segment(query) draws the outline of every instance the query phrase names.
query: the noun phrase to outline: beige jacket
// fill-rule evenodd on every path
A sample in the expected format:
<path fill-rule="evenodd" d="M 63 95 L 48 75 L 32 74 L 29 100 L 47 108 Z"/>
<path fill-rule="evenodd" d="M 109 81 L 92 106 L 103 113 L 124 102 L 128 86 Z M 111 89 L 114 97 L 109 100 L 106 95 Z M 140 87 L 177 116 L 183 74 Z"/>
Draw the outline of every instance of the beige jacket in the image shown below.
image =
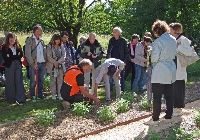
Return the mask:
<path fill-rule="evenodd" d="M 27 61 L 31 67 L 32 66 L 34 65 L 34 61 L 37 60 L 37 47 L 35 50 L 36 44 L 35 38 L 31 37 L 29 37 L 26 42 L 25 47 L 25 54 Z M 43 53 L 45 61 L 47 61 L 46 48 L 46 47 L 43 40 L 41 41 L 43 48 Z M 32 51 L 33 50 L 35 51 Z"/>
<path fill-rule="evenodd" d="M 147 59 L 144 58 L 144 48 L 142 43 L 140 42 L 138 43 L 137 44 L 135 50 L 135 54 L 134 63 L 138 65 L 143 67 L 147 66 L 146 61 Z"/>
<path fill-rule="evenodd" d="M 52 70 L 54 62 L 56 62 L 55 57 L 55 55 L 53 55 L 52 48 L 51 44 L 50 46 L 49 44 L 47 47 L 47 54 L 48 64 L 47 71 L 48 73 L 52 73 Z M 61 65 L 62 63 L 63 72 L 65 73 L 66 72 L 66 68 L 64 64 L 65 60 L 66 53 L 64 48 L 65 47 L 61 46 L 61 54 L 62 52 L 61 57 L 58 61 Z"/>
<path fill-rule="evenodd" d="M 190 47 L 191 42 L 190 40 L 182 35 L 177 41 L 178 45 L 179 44 L 177 48 L 177 52 L 179 52 L 185 55 L 186 56 L 192 56 L 193 52 L 191 45 Z M 182 67 L 180 61 L 178 57 L 177 58 L 177 65 L 176 76 L 176 80 L 185 80 L 186 83 L 187 81 L 187 76 L 186 67 Z"/>

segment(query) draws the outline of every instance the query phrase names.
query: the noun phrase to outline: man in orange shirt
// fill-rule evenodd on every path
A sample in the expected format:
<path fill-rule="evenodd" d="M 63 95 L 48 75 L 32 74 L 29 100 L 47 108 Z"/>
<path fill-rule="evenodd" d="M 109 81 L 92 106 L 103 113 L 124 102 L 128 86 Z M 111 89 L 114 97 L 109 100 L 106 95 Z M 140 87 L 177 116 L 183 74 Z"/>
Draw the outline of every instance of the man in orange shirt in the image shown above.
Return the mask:
<path fill-rule="evenodd" d="M 84 59 L 78 64 L 80 65 L 75 65 L 70 67 L 67 71 L 65 75 L 63 83 L 61 89 L 61 95 L 64 101 L 63 104 L 64 108 L 67 108 L 68 105 L 76 102 L 80 102 L 85 101 L 92 100 L 97 104 L 101 103 L 100 102 L 100 100 L 96 97 L 90 94 L 89 95 L 89 90 L 87 86 L 85 85 L 84 84 L 84 72 L 88 72 L 91 68 L 92 62 L 88 59 Z"/>

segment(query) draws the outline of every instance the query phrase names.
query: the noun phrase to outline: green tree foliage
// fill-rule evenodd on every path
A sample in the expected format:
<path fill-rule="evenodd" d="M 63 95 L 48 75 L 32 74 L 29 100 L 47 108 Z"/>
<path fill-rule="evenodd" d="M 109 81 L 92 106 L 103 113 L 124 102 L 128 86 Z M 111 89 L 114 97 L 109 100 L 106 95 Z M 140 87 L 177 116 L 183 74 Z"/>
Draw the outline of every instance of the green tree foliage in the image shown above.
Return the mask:
<path fill-rule="evenodd" d="M 157 19 L 165 20 L 168 23 L 174 22 L 178 22 L 182 23 L 185 35 L 191 39 L 194 45 L 199 46 L 200 44 L 200 0 L 183 0 L 185 1 L 177 0 L 95 0 L 90 4 L 86 6 L 86 0 L 51 0 L 47 1 L 41 0 L 19 0 L 21 1 L 13 0 L 2 0 L 0 7 L 1 29 L 8 29 L 18 31 L 24 30 L 26 31 L 30 31 L 34 25 L 38 23 L 43 25 L 46 30 L 50 29 L 54 31 L 68 30 L 70 39 L 77 45 L 77 37 L 80 32 L 82 33 L 95 32 L 98 34 L 109 34 L 112 32 L 112 28 L 116 26 L 120 26 L 123 31 L 122 35 L 129 39 L 133 33 L 137 33 L 142 37 L 146 31 L 151 31 L 151 27 L 154 21 Z"/>
<path fill-rule="evenodd" d="M 47 0 L 49 1 L 41 0 L 28 0 L 30 1 L 24 0 L 17 1 L 15 0 L 3 0 L 0 7 L 1 21 L 3 23 L 1 28 L 5 29 L 14 30 L 20 30 L 25 27 L 27 31 L 28 31 L 32 29 L 33 25 L 38 24 L 40 24 L 50 29 L 54 30 L 61 31 L 65 30 L 68 31 L 70 40 L 72 40 L 76 47 L 77 41 L 77 37 L 79 33 L 86 14 L 88 10 L 97 0 L 95 0 L 90 4 L 86 7 L 86 0 Z"/>
<path fill-rule="evenodd" d="M 199 46 L 200 46 L 200 0 L 192 0 L 194 1 L 188 0 L 181 1 L 179 0 L 115 0 L 113 1 L 109 1 L 109 5 L 107 9 L 107 14 L 109 14 L 111 18 L 112 25 L 115 26 L 119 26 L 123 29 L 123 34 L 126 38 L 130 38 L 130 37 L 133 33 L 137 33 L 138 34 L 142 37 L 146 31 L 151 31 L 151 27 L 154 21 L 157 19 L 165 20 L 168 23 L 174 22 L 178 22 L 182 23 L 184 31 L 184 34 L 192 40 L 194 45 Z"/>

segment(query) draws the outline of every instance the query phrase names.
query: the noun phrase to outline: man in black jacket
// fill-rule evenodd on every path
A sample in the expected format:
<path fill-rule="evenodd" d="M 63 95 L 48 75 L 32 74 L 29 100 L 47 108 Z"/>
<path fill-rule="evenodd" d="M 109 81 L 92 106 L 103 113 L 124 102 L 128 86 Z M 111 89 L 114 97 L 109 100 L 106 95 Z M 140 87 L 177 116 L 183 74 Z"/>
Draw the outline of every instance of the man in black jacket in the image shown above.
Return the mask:
<path fill-rule="evenodd" d="M 122 31 L 119 27 L 115 27 L 113 30 L 113 36 L 109 41 L 109 43 L 107 51 L 107 59 L 110 58 L 114 58 L 119 59 L 125 63 L 126 64 L 129 58 L 129 51 L 127 47 L 127 43 L 125 39 L 124 38 L 120 36 L 122 32 Z M 124 91 L 125 89 L 124 72 L 124 70 L 122 70 L 120 74 L 121 78 L 120 82 L 121 86 L 121 91 Z M 110 85 L 113 85 L 113 81 L 111 78 L 110 83 Z M 111 92 L 112 90 L 112 86 L 110 86 L 111 88 Z"/>
<path fill-rule="evenodd" d="M 91 72 L 92 70 L 92 85 L 91 87 L 92 91 L 92 95 L 94 91 L 95 81 L 97 77 L 100 70 L 101 60 L 103 57 L 103 53 L 101 44 L 96 40 L 96 35 L 95 33 L 91 33 L 90 32 L 89 37 L 81 46 L 81 50 L 80 57 L 83 58 L 90 59 L 92 63 Z M 87 85 L 89 85 L 89 83 L 84 83 Z M 91 79 L 89 78 L 91 77 L 87 78 L 85 79 Z M 90 80 L 85 80 L 88 81 Z M 90 76 L 89 74 L 88 76 Z"/>

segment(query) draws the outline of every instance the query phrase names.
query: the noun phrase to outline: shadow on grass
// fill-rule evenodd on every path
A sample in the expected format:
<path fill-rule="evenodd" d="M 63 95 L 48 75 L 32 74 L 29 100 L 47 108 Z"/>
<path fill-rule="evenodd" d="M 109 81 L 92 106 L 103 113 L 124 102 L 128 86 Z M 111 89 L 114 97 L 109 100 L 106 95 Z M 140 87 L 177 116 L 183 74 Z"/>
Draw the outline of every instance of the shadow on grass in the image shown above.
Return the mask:
<path fill-rule="evenodd" d="M 17 120 L 19 120 L 33 116 L 34 116 L 34 110 L 44 110 L 48 109 L 52 110 L 55 109 L 57 111 L 62 109 L 62 102 L 58 100 L 54 100 L 50 99 L 46 100 L 38 100 L 38 102 L 34 103 L 32 103 L 30 99 L 27 99 L 27 102 L 22 105 L 23 106 L 15 105 L 11 105 L 5 102 L 6 101 L 0 102 L 1 109 L 0 107 L 0 111 L 1 113 L 0 116 L 0 124 L 1 124 L 14 121 Z"/>
<path fill-rule="evenodd" d="M 47 110 L 47 109 L 56 111 L 56 119 L 54 123 L 54 124 L 49 125 L 55 127 L 59 126 L 63 119 L 66 118 L 65 112 L 63 113 L 61 113 L 62 107 L 62 101 L 58 100 L 54 100 L 50 99 L 46 100 L 39 100 L 35 103 L 32 103 L 30 99 L 27 99 L 27 102 L 22 105 L 23 106 L 15 105 L 11 105 L 5 102 L 6 101 L 0 102 L 1 109 L 0 107 L 0 111 L 1 113 L 0 116 L 0 124 L 8 123 L 10 125 L 5 126 L 0 132 L 0 137 L 4 138 L 2 139 L 8 139 L 6 138 L 12 139 L 12 136 L 14 136 L 16 132 L 17 133 L 25 133 L 29 131 L 29 132 L 33 133 L 32 135 L 37 137 L 41 137 L 45 136 L 45 132 L 47 131 L 49 127 L 47 125 L 46 127 L 38 124 L 39 123 L 36 123 L 34 118 L 31 118 L 32 117 L 36 114 L 35 113 L 34 111 L 42 110 L 43 111 Z M 13 122 L 17 120 L 22 120 L 22 121 L 14 123 L 10 123 L 8 122 Z M 24 136 L 19 134 L 20 138 Z M 25 132 L 20 132 L 18 131 L 22 130 Z M 28 120 L 24 119 L 26 118 L 29 118 Z M 30 136 L 25 136 L 26 138 Z M 34 131 L 32 130 L 34 127 Z M 57 115 L 58 113 L 59 115 L 59 116 Z M 59 119 L 59 120 L 57 119 L 58 117 Z"/>

